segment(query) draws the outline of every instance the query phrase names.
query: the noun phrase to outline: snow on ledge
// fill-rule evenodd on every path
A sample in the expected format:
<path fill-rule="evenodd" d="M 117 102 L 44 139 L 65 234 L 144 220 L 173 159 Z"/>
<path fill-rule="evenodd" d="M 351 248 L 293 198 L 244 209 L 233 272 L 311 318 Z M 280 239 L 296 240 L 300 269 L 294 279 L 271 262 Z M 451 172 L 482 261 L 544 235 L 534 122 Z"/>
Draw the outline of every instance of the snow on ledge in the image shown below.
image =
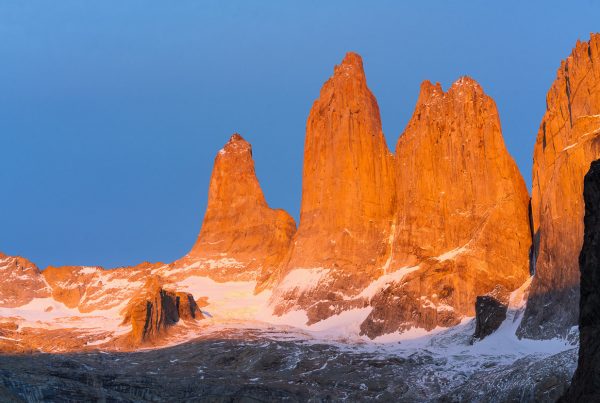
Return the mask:
<path fill-rule="evenodd" d="M 453 259 L 457 256 L 467 251 L 468 251 L 467 245 L 464 245 L 464 246 L 457 248 L 454 249 L 444 253 L 443 254 L 436 257 L 434 258 L 440 262 Z"/>
<path fill-rule="evenodd" d="M 395 282 L 401 281 L 405 276 L 419 269 L 421 267 L 417 265 L 418 266 L 407 267 L 403 267 L 391 273 L 383 275 L 374 281 L 365 288 L 356 298 L 366 298 L 370 299 L 374 297 L 378 292 L 386 288 L 390 283 Z"/>
<path fill-rule="evenodd" d="M 277 291 L 283 293 L 293 291 L 300 293 L 312 290 L 318 286 L 331 270 L 323 268 L 297 268 L 290 271 L 284 278 L 277 288 Z"/>

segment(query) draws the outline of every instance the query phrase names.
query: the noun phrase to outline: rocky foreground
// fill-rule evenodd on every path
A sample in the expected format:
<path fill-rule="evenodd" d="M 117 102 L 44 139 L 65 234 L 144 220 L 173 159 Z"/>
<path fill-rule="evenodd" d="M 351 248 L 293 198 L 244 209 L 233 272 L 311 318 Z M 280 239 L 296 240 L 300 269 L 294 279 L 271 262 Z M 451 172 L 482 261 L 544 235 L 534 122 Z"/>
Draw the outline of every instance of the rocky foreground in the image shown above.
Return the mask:
<path fill-rule="evenodd" d="M 424 349 L 397 354 L 360 346 L 338 345 L 297 339 L 292 335 L 249 329 L 235 332 L 229 329 L 218 337 L 199 339 L 169 348 L 126 353 L 95 352 L 71 354 L 43 354 L 3 356 L 0 362 L 0 401 L 44 401 L 212 401 L 219 402 L 242 401 L 363 401 L 367 400 L 412 402 L 417 401 L 447 402 L 460 401 L 490 402 L 505 401 L 553 402 L 564 392 L 575 369 L 577 350 L 571 349 L 542 359 L 534 354 L 505 365 L 501 357 L 477 361 L 474 356 L 456 354 L 443 357 L 435 351 Z"/>

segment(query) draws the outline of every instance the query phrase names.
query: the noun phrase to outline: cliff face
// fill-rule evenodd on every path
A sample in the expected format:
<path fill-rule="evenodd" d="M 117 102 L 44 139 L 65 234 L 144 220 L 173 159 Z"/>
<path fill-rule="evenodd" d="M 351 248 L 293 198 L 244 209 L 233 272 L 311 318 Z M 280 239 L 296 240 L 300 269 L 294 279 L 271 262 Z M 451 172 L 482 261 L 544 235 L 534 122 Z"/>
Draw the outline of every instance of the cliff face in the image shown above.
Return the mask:
<path fill-rule="evenodd" d="M 396 149 L 398 196 L 399 201 L 397 230 L 394 245 L 393 265 L 400 267 L 441 255 L 457 248 L 464 248 L 464 253 L 485 249 L 492 252 L 485 257 L 491 266 L 500 267 L 490 273 L 496 277 L 512 277 L 517 273 L 515 281 L 522 282 L 524 261 L 531 239 L 528 223 L 528 210 L 529 196 L 523 179 L 514 161 L 508 153 L 504 144 L 498 112 L 494 101 L 484 93 L 480 85 L 469 77 L 462 77 L 444 92 L 439 84 L 423 83 L 414 114 L 405 131 L 399 138 Z"/>
<path fill-rule="evenodd" d="M 528 277 L 528 252 L 531 242 L 528 214 L 529 194 L 515 163 L 508 153 L 503 141 L 498 113 L 494 102 L 474 80 L 464 76 L 444 92 L 439 84 L 423 83 L 414 114 L 396 147 L 398 213 L 395 223 L 392 253 L 385 271 L 391 273 L 412 268 L 409 273 L 374 296 L 372 303 L 374 309 L 360 329 L 372 336 L 416 325 L 428 329 L 456 324 L 464 315 L 473 316 L 475 299 L 499 286 L 511 290 L 518 288 Z"/>
<path fill-rule="evenodd" d="M 306 128 L 300 224 L 281 274 L 277 293 L 279 313 L 295 308 L 307 309 L 310 320 L 317 320 L 346 308 L 347 297 L 353 297 L 374 278 L 381 274 L 381 269 L 389 253 L 389 245 L 382 241 L 389 237 L 396 205 L 394 161 L 383 136 L 377 102 L 367 86 L 361 58 L 357 54 L 348 53 L 340 65 L 335 67 L 333 76 L 323 85 L 320 95 L 311 108 Z"/>
<path fill-rule="evenodd" d="M 461 78 L 445 93 L 439 85 L 424 82 L 413 117 L 398 142 L 395 157 L 388 152 L 382 132 L 377 103 L 367 87 L 361 59 L 349 53 L 324 86 L 309 115 L 306 135 L 302 206 L 300 224 L 272 298 L 276 315 L 298 309 L 306 312 L 310 324 L 346 310 L 371 306 L 373 310 L 361 327 L 362 333 L 372 337 L 416 326 L 429 329 L 457 324 L 464 315 L 474 315 L 474 298 L 489 292 L 499 285 L 509 290 L 518 288 L 528 277 L 528 254 L 531 238 L 528 214 L 529 196 L 522 177 L 504 145 L 496 105 L 473 79 Z"/>
<path fill-rule="evenodd" d="M 135 266 L 108 270 L 98 267 L 75 266 L 47 267 L 42 274 L 50 289 L 52 298 L 70 308 L 76 308 L 83 313 L 87 313 L 97 310 L 104 310 L 113 308 L 129 300 L 144 284 L 148 276 L 159 269 L 168 267 L 161 263 L 149 263 L 145 262 Z"/>
<path fill-rule="evenodd" d="M 238 134 L 234 134 L 216 157 L 210 183 L 207 208 L 200 233 L 195 244 L 186 257 L 175 266 L 195 264 L 196 268 L 219 281 L 236 280 L 254 280 L 265 281 L 287 252 L 291 238 L 295 232 L 296 226 L 292 217 L 284 211 L 269 208 L 256 177 L 251 145 Z"/>
<path fill-rule="evenodd" d="M 28 303 L 35 298 L 44 298 L 50 296 L 51 291 L 48 285 L 45 281 L 38 267 L 26 259 L 18 256 L 8 256 L 0 253 L 0 307 L 12 308 L 24 305 Z"/>
<path fill-rule="evenodd" d="M 562 400 L 571 402 L 600 401 L 600 160 L 592 163 L 589 171 L 585 177 L 584 186 L 585 213 L 584 220 L 584 237 L 582 250 L 579 256 L 580 274 L 581 280 L 580 284 L 579 323 L 580 341 L 578 366 L 569 389 Z"/>
<path fill-rule="evenodd" d="M 159 277 L 151 276 L 147 281 L 143 288 L 129 303 L 124 314 L 123 324 L 131 324 L 131 331 L 129 335 L 129 342 L 134 346 L 154 341 L 165 333 L 181 319 L 188 320 L 201 319 L 203 316 L 192 295 L 188 293 L 170 291 L 163 288 L 162 281 Z"/>
<path fill-rule="evenodd" d="M 526 311 L 518 335 L 530 338 L 549 338 L 566 335 L 569 329 L 577 324 L 577 310 L 579 294 L 579 271 L 577 258 L 582 247 L 584 206 L 583 201 L 583 179 L 592 161 L 600 157 L 600 35 L 592 34 L 589 42 L 578 42 L 571 55 L 561 63 L 556 79 L 547 95 L 547 109 L 540 126 L 534 151 L 532 195 L 532 213 L 535 236 L 535 273 Z"/>

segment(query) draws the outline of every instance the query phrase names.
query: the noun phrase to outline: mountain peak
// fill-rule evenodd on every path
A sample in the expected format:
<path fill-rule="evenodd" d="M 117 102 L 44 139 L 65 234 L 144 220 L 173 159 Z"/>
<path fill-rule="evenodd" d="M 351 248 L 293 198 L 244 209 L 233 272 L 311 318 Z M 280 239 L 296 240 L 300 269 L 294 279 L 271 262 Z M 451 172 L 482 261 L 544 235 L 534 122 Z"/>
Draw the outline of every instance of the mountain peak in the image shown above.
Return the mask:
<path fill-rule="evenodd" d="M 240 134 L 236 132 L 230 138 L 223 148 L 219 151 L 218 155 L 223 155 L 229 153 L 241 153 L 248 152 L 252 153 L 252 149 L 251 144 L 244 139 Z"/>
<path fill-rule="evenodd" d="M 238 143 L 244 143 L 249 144 L 239 133 L 235 132 L 230 138 L 226 145 L 228 145 Z"/>
<path fill-rule="evenodd" d="M 314 102 L 307 120 L 302 185 L 301 221 L 291 246 L 290 255 L 274 292 L 278 313 L 297 308 L 306 308 L 309 321 L 318 321 L 347 308 L 348 301 L 338 299 L 331 291 L 331 284 L 338 284 L 337 294 L 354 295 L 380 273 L 380 268 L 387 257 L 381 241 L 387 234 L 395 207 L 395 176 L 393 159 L 382 132 L 379 109 L 375 98 L 367 86 L 361 58 L 357 53 L 348 53 L 340 65 L 335 66 L 333 76 L 323 85 L 318 99 Z M 296 276 L 309 276 L 327 274 L 317 288 L 305 291 L 319 300 L 319 304 L 306 297 L 303 289 L 287 290 L 286 285 Z M 317 268 L 316 271 L 298 271 L 298 268 Z"/>
<path fill-rule="evenodd" d="M 273 267 L 269 264 L 265 264 L 265 259 L 270 258 L 273 262 L 277 260 L 272 256 L 284 253 L 296 228 L 294 220 L 287 213 L 272 209 L 268 205 L 256 176 L 251 145 L 239 133 L 234 133 L 216 157 L 209 187 L 207 208 L 197 241 L 185 259 L 206 264 L 207 269 L 211 267 L 211 274 L 224 280 L 240 279 L 249 280 L 254 279 L 259 275 L 268 277 L 268 271 Z"/>
<path fill-rule="evenodd" d="M 446 94 L 454 94 L 460 97 L 474 98 L 475 97 L 481 97 L 485 95 L 483 89 L 479 83 L 471 77 L 467 76 L 462 76 L 452 84 Z"/>
<path fill-rule="evenodd" d="M 423 81 L 421 85 L 420 92 L 417 103 L 417 108 L 424 106 L 428 106 L 436 104 L 441 104 L 450 100 L 463 100 L 459 102 L 465 102 L 471 99 L 478 98 L 486 96 L 480 84 L 475 80 L 468 76 L 462 76 L 452 84 L 448 90 L 444 91 L 439 81 L 434 84 L 428 80 Z"/>
<path fill-rule="evenodd" d="M 362 57 L 357 53 L 350 51 L 351 52 L 347 52 L 343 60 L 342 61 L 341 65 L 358 67 L 362 69 L 363 64 L 362 59 Z"/>
<path fill-rule="evenodd" d="M 356 53 L 352 52 L 348 52 L 340 64 L 334 67 L 334 72 L 333 79 L 346 79 L 353 78 L 358 79 L 361 81 L 365 81 L 365 75 L 363 66 L 363 62 L 361 56 Z"/>

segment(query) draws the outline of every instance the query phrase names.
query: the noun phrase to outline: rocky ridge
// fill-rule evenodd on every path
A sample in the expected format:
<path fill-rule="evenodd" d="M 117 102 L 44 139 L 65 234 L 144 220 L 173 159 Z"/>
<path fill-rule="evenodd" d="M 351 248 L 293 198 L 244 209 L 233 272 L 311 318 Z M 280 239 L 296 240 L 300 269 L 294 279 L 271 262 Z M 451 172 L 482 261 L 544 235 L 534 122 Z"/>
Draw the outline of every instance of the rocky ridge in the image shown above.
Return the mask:
<path fill-rule="evenodd" d="M 561 307 L 556 315 L 544 314 L 537 301 L 558 301 L 578 286 L 567 266 L 577 245 L 577 219 L 581 205 L 576 195 L 578 174 L 584 162 L 599 153 L 597 138 L 599 124 L 597 80 L 598 35 L 593 35 L 589 43 L 579 43 L 561 69 L 548 97 L 548 107 L 536 146 L 530 227 L 529 201 L 524 182 L 503 143 L 498 114 L 494 102 L 473 79 L 462 77 L 445 92 L 438 83 L 423 82 L 413 117 L 397 143 L 395 155 L 388 150 L 382 131 L 378 105 L 367 85 L 361 57 L 349 52 L 323 87 L 308 116 L 305 146 L 301 215 L 298 229 L 287 212 L 269 208 L 256 177 L 251 145 L 235 133 L 215 158 L 205 218 L 197 242 L 186 256 L 170 264 L 148 263 L 113 270 L 78 266 L 52 267 L 42 271 L 23 258 L 0 255 L 0 272 L 15 281 L 0 284 L 0 308 L 4 314 L 15 308 L 42 309 L 49 319 L 60 318 L 64 330 L 68 321 L 91 322 L 97 312 L 112 322 L 154 275 L 186 292 L 200 290 L 205 284 L 227 288 L 229 283 L 252 283 L 258 301 L 270 295 L 270 307 L 276 315 L 305 314 L 302 325 L 316 324 L 346 312 L 356 314 L 361 334 L 370 338 L 417 328 L 451 327 L 476 314 L 475 300 L 501 286 L 508 294 L 527 280 L 530 248 L 536 274 L 520 336 L 544 337 L 571 323 Z M 138 316 L 154 315 L 163 304 L 160 290 L 151 297 L 152 312 L 140 305 Z M 7 326 L 8 338 L 29 332 L 17 315 Z M 107 337 L 120 337 L 124 329 L 112 326 Z M 557 189 L 570 189 L 564 198 Z M 86 344 L 100 341 L 82 337 Z M 29 326 L 38 318 L 30 315 Z"/>
<path fill-rule="evenodd" d="M 430 330 L 438 326 L 448 327 L 457 324 L 464 316 L 474 316 L 474 300 L 500 286 L 510 291 L 517 289 L 528 277 L 528 250 L 531 244 L 531 236 L 528 224 L 528 192 L 516 165 L 506 150 L 502 136 L 498 113 L 494 102 L 473 79 L 464 76 L 444 92 L 439 84 L 423 83 L 414 113 L 404 133 L 400 136 L 396 149 L 398 210 L 389 263 L 384 269 L 388 273 L 413 267 L 400 281 L 392 281 L 372 298 L 373 311 L 361 326 L 364 333 L 373 336 L 418 326 Z"/>
<path fill-rule="evenodd" d="M 10 256 L 0 253 L 0 284 L 0 306 L 12 308 L 24 305 L 28 303 L 35 298 L 44 298 L 50 296 L 51 290 L 38 267 L 28 260 L 19 256 Z"/>
<path fill-rule="evenodd" d="M 475 81 L 467 77 L 461 78 L 445 93 L 439 85 L 423 83 L 413 117 L 398 142 L 395 156 L 389 152 L 383 136 L 377 103 L 367 86 L 361 58 L 350 52 L 324 85 L 307 121 L 301 216 L 298 231 L 293 239 L 289 256 L 277 276 L 272 299 L 276 315 L 301 310 L 306 313 L 308 323 L 315 323 L 348 310 L 373 308 L 361 327 L 362 333 L 371 337 L 417 327 L 429 329 L 457 324 L 464 316 L 474 316 L 473 302 L 476 296 L 489 292 L 499 285 L 513 291 L 528 278 L 528 253 L 531 243 L 528 213 L 529 197 L 523 179 L 504 145 L 496 106 Z"/>
<path fill-rule="evenodd" d="M 162 280 L 157 276 L 152 276 L 147 281 L 142 290 L 129 302 L 124 314 L 123 324 L 131 324 L 132 330 L 126 339 L 132 345 L 136 346 L 154 341 L 180 320 L 194 320 L 204 318 L 192 295 L 188 293 L 172 291 L 165 289 Z"/>
<path fill-rule="evenodd" d="M 592 161 L 600 157 L 600 34 L 591 34 L 589 42 L 578 42 L 569 57 L 561 63 L 557 77 L 547 95 L 547 108 L 538 132 L 534 153 L 532 195 L 532 219 L 535 238 L 533 261 L 535 274 L 524 320 L 519 331 L 520 336 L 530 338 L 542 338 L 565 337 L 577 325 L 579 292 L 579 271 L 578 258 L 583 242 L 583 220 L 584 214 L 583 191 L 583 179 Z"/>

